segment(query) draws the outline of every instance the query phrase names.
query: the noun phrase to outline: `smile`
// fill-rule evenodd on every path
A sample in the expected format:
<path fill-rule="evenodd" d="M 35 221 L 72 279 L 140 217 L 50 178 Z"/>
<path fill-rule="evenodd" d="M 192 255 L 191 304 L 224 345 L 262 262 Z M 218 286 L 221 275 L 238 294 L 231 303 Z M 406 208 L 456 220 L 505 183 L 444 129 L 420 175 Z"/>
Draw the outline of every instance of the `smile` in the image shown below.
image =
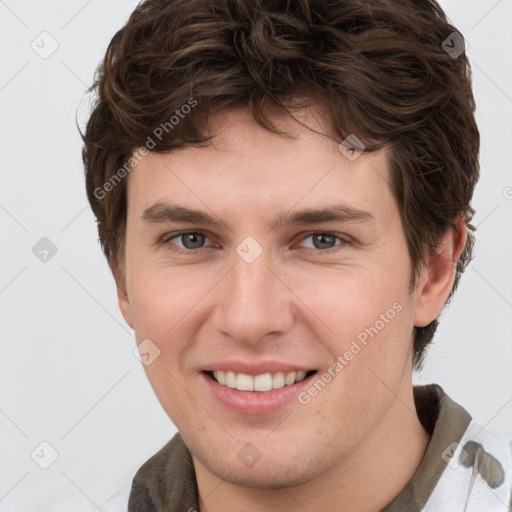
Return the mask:
<path fill-rule="evenodd" d="M 238 372 L 217 370 L 212 372 L 207 372 L 208 375 L 219 384 L 239 391 L 267 392 L 289 386 L 302 381 L 307 377 L 315 373 L 315 369 L 309 372 L 302 371 L 294 372 L 286 372 L 280 371 L 273 373 L 265 373 L 254 376 Z"/>

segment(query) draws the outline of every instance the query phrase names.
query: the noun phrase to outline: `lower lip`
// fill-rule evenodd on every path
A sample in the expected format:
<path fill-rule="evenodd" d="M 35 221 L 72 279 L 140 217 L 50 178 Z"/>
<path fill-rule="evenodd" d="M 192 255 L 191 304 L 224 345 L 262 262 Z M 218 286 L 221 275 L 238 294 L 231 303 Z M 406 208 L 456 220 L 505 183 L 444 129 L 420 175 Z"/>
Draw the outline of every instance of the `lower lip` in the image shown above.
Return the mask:
<path fill-rule="evenodd" d="M 201 376 L 212 395 L 224 406 L 229 409 L 239 413 L 257 415 L 274 413 L 295 400 L 298 403 L 297 395 L 310 384 L 310 379 L 314 374 L 297 383 L 277 389 L 266 392 L 258 392 L 242 391 L 221 385 L 203 372 Z"/>

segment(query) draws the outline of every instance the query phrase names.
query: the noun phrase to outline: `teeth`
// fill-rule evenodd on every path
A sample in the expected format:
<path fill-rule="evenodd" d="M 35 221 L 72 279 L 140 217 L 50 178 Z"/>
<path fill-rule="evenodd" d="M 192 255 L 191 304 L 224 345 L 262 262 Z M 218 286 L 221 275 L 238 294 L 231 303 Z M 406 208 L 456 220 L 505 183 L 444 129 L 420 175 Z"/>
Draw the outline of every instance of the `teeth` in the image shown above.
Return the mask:
<path fill-rule="evenodd" d="M 235 387 L 239 390 L 242 391 L 253 391 L 254 389 L 254 378 L 248 375 L 241 373 L 237 375 Z"/>
<path fill-rule="evenodd" d="M 254 388 L 253 386 L 254 391 L 263 392 L 272 390 L 272 377 L 270 373 L 260 375 L 253 377 L 254 384 Z"/>
<path fill-rule="evenodd" d="M 284 373 L 282 372 L 278 372 L 273 376 L 272 381 L 272 385 L 273 389 L 277 389 L 281 388 L 285 386 L 285 380 Z"/>
<path fill-rule="evenodd" d="M 215 379 L 220 383 L 218 384 L 226 385 L 226 376 L 225 372 L 219 371 L 215 371 L 213 372 Z"/>
<path fill-rule="evenodd" d="M 226 371 L 225 384 L 225 385 L 231 388 L 235 388 L 236 386 L 236 375 L 234 372 L 230 371 L 228 371 L 227 373 Z M 219 373 L 223 373 L 224 372 L 219 371 Z"/>
<path fill-rule="evenodd" d="M 219 384 L 242 391 L 247 391 L 266 392 L 275 389 L 279 389 L 302 381 L 306 376 L 306 371 L 283 373 L 285 372 L 276 372 L 275 374 L 267 373 L 258 375 L 254 377 L 243 373 L 236 373 L 232 371 L 226 371 L 217 370 L 213 372 L 214 378 Z"/>
<path fill-rule="evenodd" d="M 285 384 L 288 385 L 292 385 L 295 381 L 296 375 L 297 375 L 296 372 L 291 372 L 285 375 Z"/>

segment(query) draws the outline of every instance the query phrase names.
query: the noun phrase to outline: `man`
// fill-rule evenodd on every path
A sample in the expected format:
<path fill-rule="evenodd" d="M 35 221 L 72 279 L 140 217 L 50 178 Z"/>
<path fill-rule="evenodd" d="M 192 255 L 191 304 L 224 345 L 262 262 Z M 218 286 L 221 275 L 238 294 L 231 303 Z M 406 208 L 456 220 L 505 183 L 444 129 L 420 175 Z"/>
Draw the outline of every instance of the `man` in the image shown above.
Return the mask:
<path fill-rule="evenodd" d="M 133 480 L 129 511 L 328 510 L 345 511 L 506 511 L 511 498 L 511 445 L 475 424 L 466 410 L 451 400 L 438 385 L 412 387 L 412 370 L 420 367 L 445 303 L 450 300 L 473 250 L 471 197 L 478 178 L 479 135 L 464 42 L 434 0 L 408 1 L 149 0 L 140 4 L 111 42 L 95 85 L 99 96 L 83 137 L 88 198 L 98 221 L 100 240 L 116 280 L 119 304 L 126 321 L 134 330 L 149 381 L 179 433 L 140 469 Z"/>

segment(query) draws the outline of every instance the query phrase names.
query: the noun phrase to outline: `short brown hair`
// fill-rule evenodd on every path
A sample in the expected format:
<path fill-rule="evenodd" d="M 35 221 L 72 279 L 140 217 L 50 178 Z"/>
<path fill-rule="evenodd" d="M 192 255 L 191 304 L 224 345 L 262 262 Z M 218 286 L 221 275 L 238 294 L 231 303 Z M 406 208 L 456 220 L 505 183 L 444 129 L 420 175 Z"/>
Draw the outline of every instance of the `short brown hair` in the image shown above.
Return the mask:
<path fill-rule="evenodd" d="M 472 257 L 474 227 L 470 223 L 474 213 L 470 203 L 479 174 L 479 131 L 475 121 L 470 64 L 464 52 L 457 56 L 444 50 L 443 42 L 461 38 L 435 0 L 187 0 L 146 0 L 139 4 L 124 27 L 113 36 L 92 88 L 98 96 L 83 136 L 87 195 L 97 220 L 100 243 L 119 283 L 124 255 L 126 217 L 126 176 L 134 162 L 133 153 L 140 147 L 163 153 L 181 145 L 205 143 L 210 137 L 203 132 L 208 115 L 238 106 L 248 106 L 257 122 L 278 134 L 267 112 L 270 105 L 289 115 L 302 97 L 303 105 L 320 102 L 328 108 L 331 132 L 340 142 L 353 133 L 365 144 L 367 152 L 389 146 L 391 185 L 399 206 L 412 265 L 411 292 L 415 288 L 422 266 L 445 232 L 463 218 L 469 230 L 467 242 L 456 267 L 456 276 L 448 302 L 456 289 L 462 272 Z M 425 327 L 414 327 L 414 367 L 421 369 L 425 348 L 431 341 L 439 321 L 435 320 Z M 179 110 L 193 100 L 195 108 Z"/>

